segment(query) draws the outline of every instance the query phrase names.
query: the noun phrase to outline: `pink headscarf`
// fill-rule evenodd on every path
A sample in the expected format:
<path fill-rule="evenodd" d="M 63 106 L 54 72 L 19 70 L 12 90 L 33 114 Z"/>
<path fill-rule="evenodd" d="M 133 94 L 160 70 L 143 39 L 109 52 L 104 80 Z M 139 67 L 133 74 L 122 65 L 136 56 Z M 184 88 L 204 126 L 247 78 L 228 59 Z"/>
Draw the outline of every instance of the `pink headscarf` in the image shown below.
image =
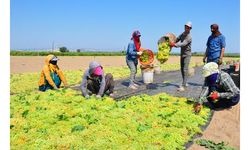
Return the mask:
<path fill-rule="evenodd" d="M 103 74 L 103 71 L 101 66 L 97 66 L 99 67 L 96 67 L 93 73 L 93 74 L 98 76 Z"/>

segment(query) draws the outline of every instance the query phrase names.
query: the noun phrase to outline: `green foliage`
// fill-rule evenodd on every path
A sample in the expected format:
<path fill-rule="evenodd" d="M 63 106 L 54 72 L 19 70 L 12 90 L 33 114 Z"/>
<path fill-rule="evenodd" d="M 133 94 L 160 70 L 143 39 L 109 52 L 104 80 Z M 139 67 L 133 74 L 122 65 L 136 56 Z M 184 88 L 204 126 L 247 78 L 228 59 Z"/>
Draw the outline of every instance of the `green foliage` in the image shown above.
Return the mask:
<path fill-rule="evenodd" d="M 200 139 L 196 141 L 197 144 L 201 146 L 203 146 L 209 149 L 210 150 L 234 150 L 236 149 L 226 146 L 229 144 L 225 144 L 224 141 L 217 143 L 216 143 L 213 141 L 204 139 Z"/>
<path fill-rule="evenodd" d="M 86 52 L 88 51 L 84 52 L 69 52 L 65 53 L 59 52 L 40 51 L 10 51 L 10 55 L 13 56 L 46 56 L 50 54 L 52 54 L 58 56 L 123 56 L 127 53 L 119 51 L 117 52 Z"/>
<path fill-rule="evenodd" d="M 10 141 L 11 149 L 185 149 L 184 144 L 190 140 L 196 134 L 201 132 L 200 126 L 206 123 L 211 111 L 205 107 L 197 116 L 192 112 L 193 108 L 192 104 L 188 104 L 186 98 L 174 97 L 168 95 L 164 93 L 153 96 L 145 95 L 134 96 L 117 102 L 108 97 L 104 97 L 100 100 L 96 100 L 94 96 L 87 100 L 81 96 L 80 92 L 69 89 L 62 89 L 58 90 L 49 90 L 45 92 L 39 92 L 35 91 L 19 94 L 11 95 L 10 106 L 10 112 L 13 116 L 10 119 Z"/>
<path fill-rule="evenodd" d="M 65 52 L 69 52 L 69 50 L 65 47 L 61 47 L 60 46 L 59 51 L 63 53 Z"/>
<path fill-rule="evenodd" d="M 77 125 L 73 127 L 71 131 L 71 132 L 75 132 L 82 131 L 86 128 L 85 127 L 81 125 Z"/>

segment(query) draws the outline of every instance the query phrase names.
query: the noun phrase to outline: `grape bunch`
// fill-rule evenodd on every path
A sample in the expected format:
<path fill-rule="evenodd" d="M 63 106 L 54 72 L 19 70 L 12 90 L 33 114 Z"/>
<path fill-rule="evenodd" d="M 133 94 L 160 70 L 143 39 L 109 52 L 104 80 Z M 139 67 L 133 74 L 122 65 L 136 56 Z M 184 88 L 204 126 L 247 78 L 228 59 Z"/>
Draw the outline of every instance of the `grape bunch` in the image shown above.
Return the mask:
<path fill-rule="evenodd" d="M 143 51 L 142 54 L 139 59 L 140 59 L 141 62 L 145 62 L 149 61 L 149 55 L 147 51 Z"/>
<path fill-rule="evenodd" d="M 167 61 L 170 54 L 170 50 L 171 50 L 169 43 L 169 38 L 167 38 L 166 41 L 158 43 L 158 52 L 156 57 L 161 64 Z"/>

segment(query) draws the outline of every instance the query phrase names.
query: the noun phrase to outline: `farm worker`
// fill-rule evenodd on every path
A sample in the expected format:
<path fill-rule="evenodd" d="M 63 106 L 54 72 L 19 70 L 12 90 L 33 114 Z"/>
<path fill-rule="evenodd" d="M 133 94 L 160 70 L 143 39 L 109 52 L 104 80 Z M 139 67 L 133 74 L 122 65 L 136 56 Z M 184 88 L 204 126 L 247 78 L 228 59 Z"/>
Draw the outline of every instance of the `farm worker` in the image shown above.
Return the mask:
<path fill-rule="evenodd" d="M 214 62 L 210 62 L 203 66 L 202 74 L 205 78 L 205 82 L 203 86 L 198 100 L 195 106 L 195 112 L 199 112 L 201 109 L 202 105 L 205 100 L 207 100 L 212 107 L 217 108 L 225 108 L 230 107 L 235 105 L 239 102 L 240 96 L 240 91 L 238 87 L 237 87 L 232 79 L 229 74 L 223 71 L 219 71 L 218 64 Z"/>
<path fill-rule="evenodd" d="M 191 22 L 187 22 L 184 26 L 184 32 L 178 36 L 175 42 L 170 42 L 170 47 L 181 47 L 180 61 L 181 69 L 182 79 L 183 79 L 182 83 L 178 89 L 176 90 L 181 91 L 185 91 L 185 88 L 189 85 L 187 84 L 188 70 L 191 57 L 191 50 L 192 38 L 190 32 L 190 31 L 192 28 L 192 24 Z"/>
<path fill-rule="evenodd" d="M 41 72 L 41 74 L 40 79 L 38 84 L 39 86 L 39 90 L 41 91 L 45 91 L 49 89 L 58 89 L 60 86 L 62 81 L 65 87 L 66 85 L 67 87 L 67 83 L 62 71 L 59 68 L 57 64 L 58 58 L 55 56 L 50 54 L 50 55 L 47 56 L 45 60 L 45 64 Z"/>
<path fill-rule="evenodd" d="M 138 88 L 138 87 L 140 85 L 136 84 L 135 78 L 137 71 L 138 60 L 138 56 L 142 55 L 142 51 L 146 49 L 142 48 L 141 47 L 141 43 L 140 39 L 141 33 L 137 30 L 132 33 L 132 37 L 128 45 L 126 55 L 126 62 L 130 70 L 130 77 L 129 88 L 134 89 L 134 90 Z"/>
<path fill-rule="evenodd" d="M 90 96 L 90 94 L 96 94 L 96 98 L 101 98 L 104 94 L 105 93 L 109 95 L 110 97 L 114 97 L 113 91 L 114 89 L 114 80 L 112 74 L 108 73 L 109 74 L 104 75 L 103 67 L 98 63 L 95 61 L 91 61 L 89 65 L 89 67 L 85 72 L 82 78 L 82 82 L 80 86 L 82 94 L 85 98 L 89 98 Z"/>
<path fill-rule="evenodd" d="M 203 62 L 205 63 L 207 58 L 207 62 L 214 62 L 218 64 L 219 65 L 223 64 L 222 63 L 223 58 L 226 44 L 224 34 L 223 36 L 219 30 L 219 26 L 217 24 L 213 24 L 210 26 L 212 34 L 209 37 L 207 41 L 207 47 L 203 58 Z"/>

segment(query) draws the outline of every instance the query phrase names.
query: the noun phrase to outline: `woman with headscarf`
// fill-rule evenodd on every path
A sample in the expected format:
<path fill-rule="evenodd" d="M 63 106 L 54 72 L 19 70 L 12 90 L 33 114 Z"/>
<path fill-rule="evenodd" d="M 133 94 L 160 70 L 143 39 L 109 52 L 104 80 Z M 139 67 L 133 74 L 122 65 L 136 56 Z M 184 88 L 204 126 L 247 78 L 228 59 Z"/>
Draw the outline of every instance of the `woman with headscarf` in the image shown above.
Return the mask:
<path fill-rule="evenodd" d="M 144 49 L 145 48 L 141 48 L 141 43 L 140 39 L 141 33 L 137 30 L 133 32 L 132 35 L 131 41 L 129 42 L 126 54 L 126 62 L 130 70 L 130 77 L 129 88 L 133 89 L 137 89 L 139 85 L 135 83 L 135 78 L 137 71 L 138 59 L 138 55 L 139 57 Z"/>
<path fill-rule="evenodd" d="M 83 96 L 88 99 L 89 98 L 91 94 L 96 94 L 96 98 L 100 98 L 106 94 L 110 96 L 110 97 L 114 97 L 114 80 L 112 74 L 108 73 L 109 74 L 104 75 L 103 67 L 98 63 L 96 61 L 92 61 L 91 63 L 90 61 L 89 67 L 85 72 L 82 78 L 82 82 L 80 86 L 81 91 Z"/>
<path fill-rule="evenodd" d="M 41 91 L 45 91 L 49 89 L 56 89 L 60 88 L 61 82 L 63 82 L 64 86 L 67 86 L 67 83 L 62 71 L 59 68 L 57 64 L 58 58 L 56 56 L 52 55 L 48 55 L 45 60 L 45 64 L 41 72 L 41 74 L 40 79 L 38 84 L 39 86 L 39 90 Z"/>
<path fill-rule="evenodd" d="M 214 62 L 218 64 L 219 65 L 221 65 L 223 60 L 224 53 L 226 44 L 224 34 L 223 36 L 219 30 L 219 26 L 217 24 L 213 24 L 210 26 L 212 34 L 209 37 L 207 41 L 207 46 L 206 51 L 203 58 L 203 62 L 205 63 L 207 58 L 207 62 Z"/>

